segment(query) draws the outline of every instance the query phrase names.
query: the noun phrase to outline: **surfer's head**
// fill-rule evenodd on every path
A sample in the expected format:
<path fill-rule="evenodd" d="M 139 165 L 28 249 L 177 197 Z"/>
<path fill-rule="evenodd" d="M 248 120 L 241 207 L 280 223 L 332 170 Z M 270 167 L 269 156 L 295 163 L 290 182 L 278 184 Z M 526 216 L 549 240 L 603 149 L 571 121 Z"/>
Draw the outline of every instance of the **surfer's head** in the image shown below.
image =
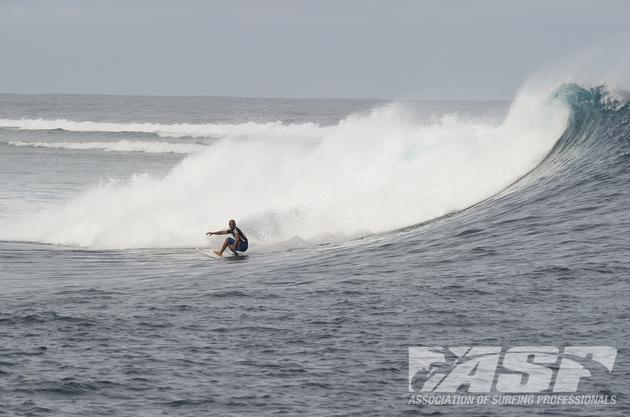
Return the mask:
<path fill-rule="evenodd" d="M 229 222 L 229 227 L 231 230 L 235 228 L 236 227 L 236 223 L 234 219 L 230 219 Z"/>

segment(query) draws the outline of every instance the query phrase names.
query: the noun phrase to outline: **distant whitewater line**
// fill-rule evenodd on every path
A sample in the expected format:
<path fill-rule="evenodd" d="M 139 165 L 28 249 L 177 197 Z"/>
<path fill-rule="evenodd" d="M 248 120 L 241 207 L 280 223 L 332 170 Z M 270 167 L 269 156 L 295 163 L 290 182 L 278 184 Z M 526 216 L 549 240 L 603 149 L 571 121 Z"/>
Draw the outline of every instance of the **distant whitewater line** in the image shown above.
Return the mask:
<path fill-rule="evenodd" d="M 180 144 L 160 142 L 148 142 L 122 140 L 115 142 L 35 142 L 13 141 L 7 143 L 10 145 L 20 147 L 54 148 L 58 149 L 81 150 L 100 150 L 108 152 L 133 152 L 156 153 L 167 153 L 188 154 L 203 150 L 208 147 L 206 145 L 196 144 Z"/>
<path fill-rule="evenodd" d="M 214 124 L 210 123 L 200 124 L 179 123 L 169 124 L 141 123 L 118 123 L 83 121 L 76 121 L 64 119 L 49 120 L 45 119 L 0 119 L 0 128 L 13 128 L 23 130 L 61 130 L 77 132 L 103 132 L 126 133 L 146 133 L 155 134 L 161 137 L 218 137 L 241 136 L 255 136 L 260 137 L 261 135 L 275 137 L 304 138 L 321 137 L 322 131 L 326 129 L 314 123 L 290 124 L 285 124 L 279 121 L 275 122 L 261 123 L 249 122 L 238 124 Z"/>

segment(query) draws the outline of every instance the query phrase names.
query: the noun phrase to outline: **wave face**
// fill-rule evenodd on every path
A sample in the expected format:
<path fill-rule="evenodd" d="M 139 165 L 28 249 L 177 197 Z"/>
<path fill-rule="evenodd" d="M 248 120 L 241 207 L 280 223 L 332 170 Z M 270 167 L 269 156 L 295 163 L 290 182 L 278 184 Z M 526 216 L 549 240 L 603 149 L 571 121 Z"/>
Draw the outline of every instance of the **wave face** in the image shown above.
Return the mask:
<path fill-rule="evenodd" d="M 11 221 L 0 233 L 5 240 L 22 240 L 96 248 L 189 247 L 204 243 L 203 231 L 220 227 L 231 217 L 259 244 L 278 244 L 289 240 L 330 241 L 398 229 L 466 208 L 490 197 L 516 181 L 541 163 L 570 126 L 571 110 L 564 97 L 523 92 L 517 97 L 505 119 L 498 123 L 467 120 L 450 114 L 432 122 L 418 123 L 402 105 L 394 104 L 380 107 L 365 115 L 353 115 L 332 126 L 321 127 L 314 124 L 284 125 L 280 123 L 190 126 L 141 124 L 118 126 L 108 124 L 87 125 L 83 122 L 57 121 L 52 124 L 42 121 L 21 121 L 9 127 L 32 130 L 45 125 L 47 129 L 113 129 L 152 132 L 162 135 L 180 135 L 195 136 L 197 132 L 221 138 L 212 145 L 183 159 L 164 178 L 136 175 L 124 183 L 111 182 L 99 185 L 77 198 L 22 220 Z M 246 134 L 249 140 L 238 140 L 238 134 Z"/>

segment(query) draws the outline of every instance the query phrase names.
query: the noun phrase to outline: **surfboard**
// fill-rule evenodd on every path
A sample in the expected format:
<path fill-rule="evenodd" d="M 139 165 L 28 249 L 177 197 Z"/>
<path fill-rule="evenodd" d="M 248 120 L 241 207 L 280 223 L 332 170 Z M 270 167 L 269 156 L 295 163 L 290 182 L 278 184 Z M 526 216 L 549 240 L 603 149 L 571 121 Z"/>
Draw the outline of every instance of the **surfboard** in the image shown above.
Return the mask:
<path fill-rule="evenodd" d="M 196 252 L 198 252 L 199 254 L 212 258 L 218 259 L 221 258 L 210 249 L 195 248 Z"/>
<path fill-rule="evenodd" d="M 195 248 L 196 252 L 209 258 L 216 259 L 235 260 L 240 259 L 247 258 L 248 255 L 244 254 L 239 254 L 237 257 L 228 251 L 226 251 L 222 257 L 217 255 L 213 250 L 205 248 Z"/>

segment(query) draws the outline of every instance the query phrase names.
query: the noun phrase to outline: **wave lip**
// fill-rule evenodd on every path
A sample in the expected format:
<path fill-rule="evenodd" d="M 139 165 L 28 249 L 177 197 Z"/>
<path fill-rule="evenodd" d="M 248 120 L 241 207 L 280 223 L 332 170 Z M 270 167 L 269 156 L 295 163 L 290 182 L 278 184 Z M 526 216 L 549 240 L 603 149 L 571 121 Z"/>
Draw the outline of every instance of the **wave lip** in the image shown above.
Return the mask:
<path fill-rule="evenodd" d="M 235 124 L 217 124 L 209 123 L 201 124 L 181 123 L 167 124 L 145 123 L 124 123 L 81 121 L 62 119 L 49 120 L 45 119 L 0 119 L 0 127 L 24 130 L 62 130 L 74 132 L 101 132 L 124 133 L 142 133 L 155 134 L 161 137 L 170 137 L 174 138 L 187 137 L 207 137 L 218 138 L 240 136 L 306 138 L 321 138 L 321 132 L 327 129 L 314 123 L 286 124 L 279 122 L 258 123 L 250 122 Z"/>
<path fill-rule="evenodd" d="M 155 153 L 168 153 L 187 154 L 197 152 L 206 149 L 208 145 L 177 143 L 153 142 L 121 140 L 116 142 L 36 142 L 14 141 L 8 142 L 9 145 L 20 147 L 46 148 L 76 150 L 101 150 L 107 152 L 132 152 Z"/>

